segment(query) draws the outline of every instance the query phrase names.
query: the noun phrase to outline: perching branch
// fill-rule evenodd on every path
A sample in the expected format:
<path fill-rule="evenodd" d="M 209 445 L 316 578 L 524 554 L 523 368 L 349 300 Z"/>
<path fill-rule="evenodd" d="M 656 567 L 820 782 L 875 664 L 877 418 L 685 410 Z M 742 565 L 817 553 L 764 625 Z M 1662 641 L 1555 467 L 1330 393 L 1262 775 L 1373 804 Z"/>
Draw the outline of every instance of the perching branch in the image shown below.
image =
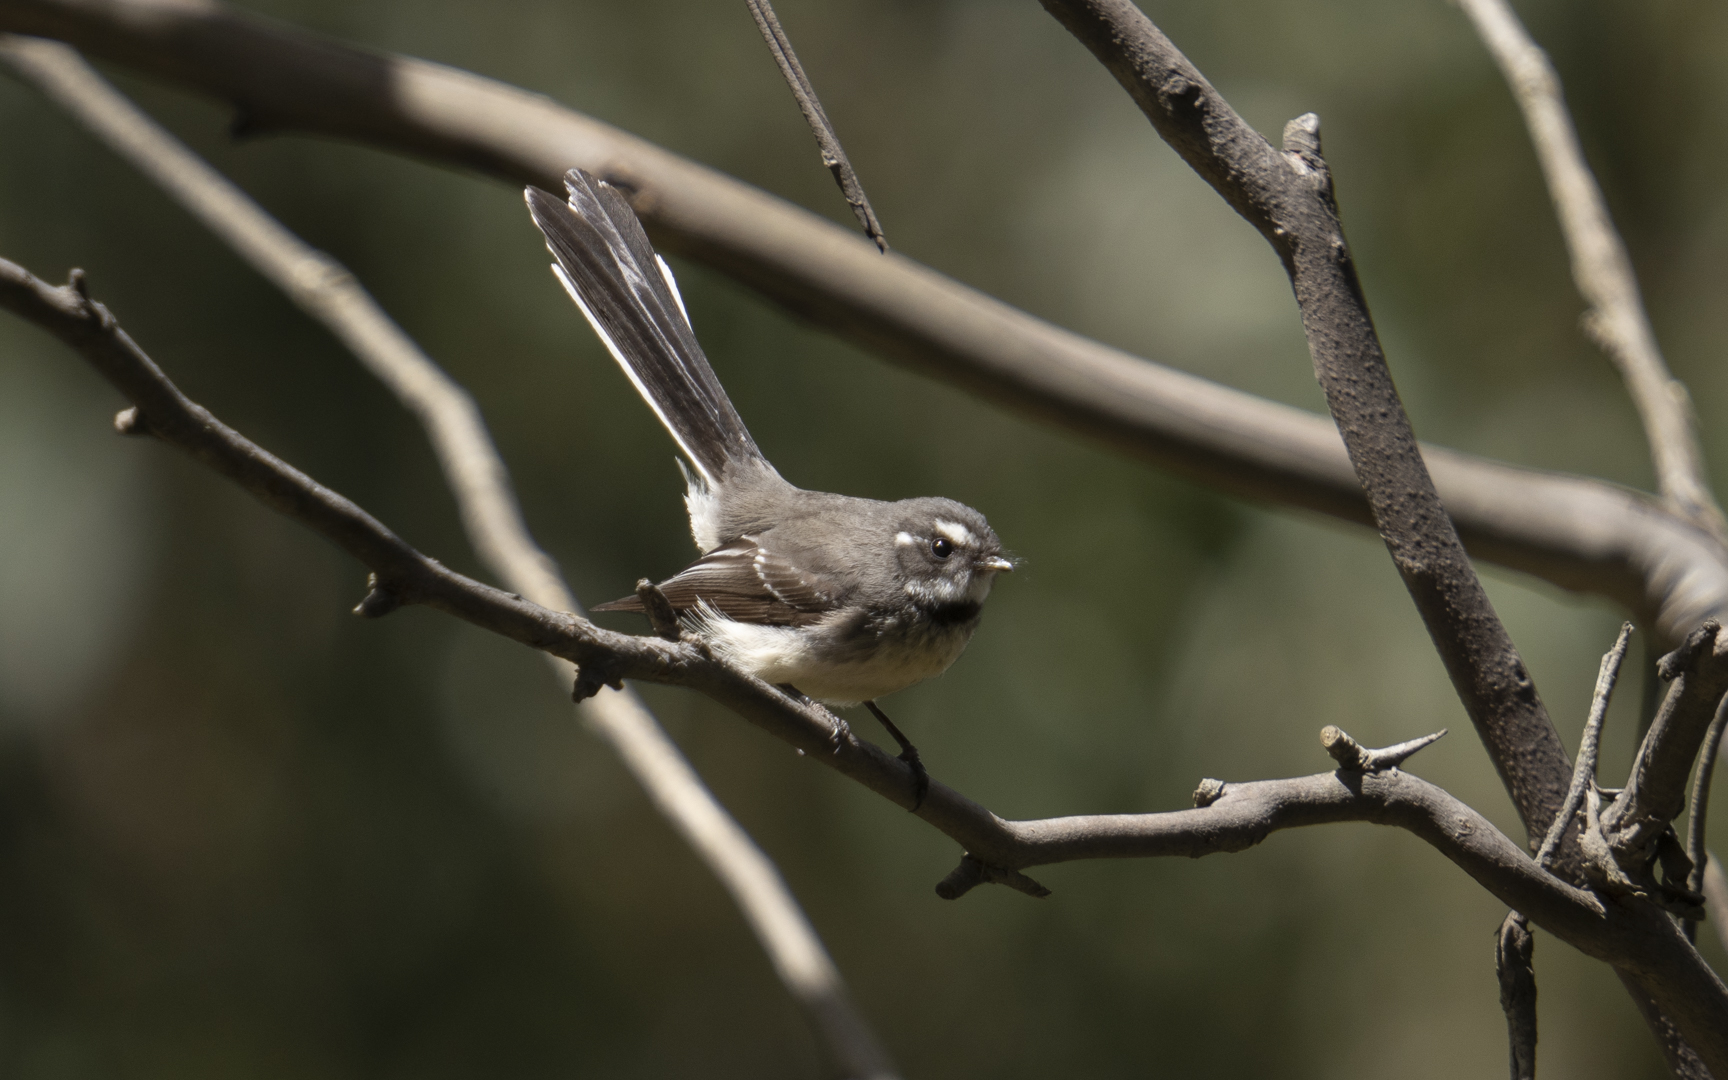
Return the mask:
<path fill-rule="evenodd" d="M 112 87 L 65 44 L 0 34 L 0 58 L 158 184 L 308 313 L 336 334 L 424 425 L 458 504 L 465 531 L 484 564 L 520 595 L 553 610 L 580 611 L 555 562 L 532 541 L 502 461 L 473 399 L 395 324 L 347 270 L 301 240 Z M 727 889 L 765 950 L 776 972 L 809 1017 L 824 1052 L 847 1077 L 890 1077 L 895 1073 L 885 1050 L 855 1006 L 818 935 L 770 860 L 713 796 L 634 691 L 591 698 L 577 706 L 587 724 L 616 751 L 656 807 Z M 568 661 L 546 656 L 561 686 L 570 686 L 574 673 Z"/>
<path fill-rule="evenodd" d="M 1575 947 L 1614 965 L 1648 992 L 1708 1063 L 1728 1074 L 1728 991 L 1661 911 L 1648 904 L 1608 904 L 1544 870 L 1486 819 L 1442 790 L 1392 767 L 1371 771 L 1346 770 L 1290 780 L 1207 784 L 1207 806 L 1169 813 L 1006 821 L 934 780 L 916 814 L 957 841 L 978 861 L 1006 871 L 1077 859 L 1188 856 L 1246 849 L 1277 829 L 1347 820 L 1392 824 L 1410 831 L 1440 851 L 1498 898 Z M 357 506 L 249 442 L 182 395 L 100 305 L 89 300 L 78 281 L 56 289 L 0 259 L 0 305 L 42 326 L 80 353 L 133 403 L 143 429 L 214 468 L 267 504 L 327 537 L 373 570 L 373 588 L 360 610 L 382 612 L 404 604 L 421 603 L 578 664 L 581 688 L 637 678 L 695 688 L 823 763 L 905 807 L 915 802 L 917 784 L 909 766 L 856 736 L 822 707 L 788 696 L 718 660 L 697 645 L 613 633 L 454 573 L 407 545 Z"/>
<path fill-rule="evenodd" d="M 889 249 L 884 234 L 840 141 L 778 20 L 769 0 L 747 0 L 750 10 L 819 146 L 823 164 L 831 172 L 864 231 L 884 255 Z"/>
<path fill-rule="evenodd" d="M 627 188 L 658 246 L 716 267 L 796 313 L 883 356 L 1020 412 L 1233 495 L 1366 523 L 1368 510 L 1334 427 L 1324 419 L 1144 361 L 1037 320 L 900 256 L 886 258 L 851 234 L 809 213 L 536 95 L 441 65 L 361 50 L 213 3 L 189 5 L 167 0 L 0 0 L 0 28 L 66 39 L 85 51 L 236 105 L 244 132 L 297 131 L 340 137 L 472 169 L 506 180 L 514 192 L 527 182 L 555 189 L 566 169 L 576 165 Z M 1706 531 L 1673 515 L 1657 500 L 1605 482 L 1517 468 L 1430 446 L 1422 448 L 1443 501 L 1473 555 L 1622 603 L 1669 641 L 1678 641 L 1704 618 L 1728 615 L 1728 552 Z"/>
<path fill-rule="evenodd" d="M 1691 401 L 1684 385 L 1669 373 L 1646 314 L 1628 253 L 1612 222 L 1600 189 L 1585 159 L 1567 109 L 1559 79 L 1544 51 L 1532 40 L 1506 0 L 1458 0 L 1508 82 L 1522 112 L 1565 237 L 1575 283 L 1590 308 L 1584 318 L 1584 328 L 1620 370 L 1647 434 L 1660 492 L 1677 512 L 1714 533 L 1718 540 L 1728 541 L 1728 526 L 1708 484 Z"/>

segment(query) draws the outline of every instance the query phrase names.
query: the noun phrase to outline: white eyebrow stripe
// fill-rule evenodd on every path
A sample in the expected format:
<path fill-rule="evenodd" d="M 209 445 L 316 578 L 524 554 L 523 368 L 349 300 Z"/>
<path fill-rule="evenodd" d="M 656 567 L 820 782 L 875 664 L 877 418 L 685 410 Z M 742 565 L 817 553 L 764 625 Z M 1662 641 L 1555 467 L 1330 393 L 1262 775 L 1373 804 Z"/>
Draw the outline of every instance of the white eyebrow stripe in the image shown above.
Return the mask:
<path fill-rule="evenodd" d="M 959 523 L 939 519 L 934 522 L 935 530 L 955 543 L 964 546 L 971 545 L 975 540 L 974 534 L 964 525 Z"/>
<path fill-rule="evenodd" d="M 917 544 L 919 542 L 917 538 L 905 531 L 899 531 L 894 538 L 897 545 L 906 546 Z"/>

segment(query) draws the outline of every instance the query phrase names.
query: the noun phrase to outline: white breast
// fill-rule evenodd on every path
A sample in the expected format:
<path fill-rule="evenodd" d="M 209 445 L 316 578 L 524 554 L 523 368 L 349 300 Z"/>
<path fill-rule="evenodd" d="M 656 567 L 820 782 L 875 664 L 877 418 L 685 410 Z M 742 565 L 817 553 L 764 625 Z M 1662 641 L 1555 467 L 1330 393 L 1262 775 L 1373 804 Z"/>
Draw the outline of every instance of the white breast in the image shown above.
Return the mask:
<path fill-rule="evenodd" d="M 709 609 L 687 620 L 687 626 L 701 637 L 716 654 L 771 684 L 789 684 L 809 697 L 834 705 L 851 705 L 881 697 L 942 673 L 962 654 L 971 631 L 956 629 L 925 637 L 915 643 L 901 639 L 885 639 L 868 652 L 824 648 L 826 627 L 821 624 L 800 628 L 747 624 L 728 619 Z"/>

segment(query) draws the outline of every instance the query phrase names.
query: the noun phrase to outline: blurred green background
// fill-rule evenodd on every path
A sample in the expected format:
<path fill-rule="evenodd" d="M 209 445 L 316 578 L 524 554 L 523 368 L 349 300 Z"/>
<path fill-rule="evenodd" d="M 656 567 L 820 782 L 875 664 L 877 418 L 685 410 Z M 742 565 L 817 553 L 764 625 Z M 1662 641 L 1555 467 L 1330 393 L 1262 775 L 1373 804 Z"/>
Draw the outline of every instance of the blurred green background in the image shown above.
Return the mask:
<path fill-rule="evenodd" d="M 805 1077 L 820 1073 L 813 1041 L 733 908 L 525 650 L 425 610 L 361 623 L 362 568 L 184 458 L 109 432 L 120 399 L 73 355 L 10 316 L 0 321 L 0 1072 L 16 1078 Z M 1511 830 L 1517 823 L 1377 539 L 1363 530 L 1223 499 L 883 364 L 697 265 L 676 263 L 696 329 L 759 441 L 794 483 L 883 498 L 942 493 L 982 508 L 1019 558 L 966 656 L 948 675 L 889 702 L 937 775 L 1008 817 L 1181 808 L 1201 776 L 1245 779 L 1320 771 L 1319 727 L 1330 721 L 1375 744 L 1453 728 L 1413 765 Z M 1503 1075 L 1506 1049 L 1491 958 L 1500 906 L 1414 837 L 1364 824 L 1282 834 L 1243 855 L 1043 868 L 1048 901 L 991 888 L 945 903 L 932 892 L 959 852 L 935 832 L 687 691 L 643 690 L 719 797 L 777 862 L 908 1077 L 1160 1076 L 1445 1077 Z M 1273 253 L 1166 149 L 1106 73 L 1034 3 L 780 0 L 779 10 L 897 249 L 1043 317 L 1156 360 L 1317 412 L 1321 407 L 1289 290 Z M 1562 246 L 1518 115 L 1462 15 L 1445 2 L 1150 2 L 1147 10 L 1260 131 L 1317 110 L 1365 286 L 1419 434 L 1475 452 L 1649 487 L 1643 440 L 1614 372 L 1582 336 Z M 220 107 L 115 73 L 119 82 L 302 235 L 349 265 L 411 334 L 476 395 L 515 474 L 531 525 L 590 604 L 690 558 L 671 445 L 553 282 L 516 190 L 357 147 L 287 137 L 233 145 Z M 25 88 L 0 79 L 0 253 L 56 280 L 72 265 L 191 396 L 461 570 L 476 572 L 423 436 L 338 346 L 152 188 Z M 357 42 L 432 58 L 536 90 L 844 222 L 848 215 L 741 1 L 273 0 L 245 6 Z M 1728 7 L 1699 0 L 1520 4 L 1557 63 L 1672 364 L 1696 397 L 1716 476 L 1727 476 L 1728 320 Z M 1539 934 L 1543 1073 L 1583 1078 L 1663 1075 L 1653 1045 L 1610 971 Z M 1488 585 L 1571 745 L 1620 611 L 1493 570 Z M 1605 783 L 1628 763 L 1639 696 L 1630 678 L 1609 722 Z"/>

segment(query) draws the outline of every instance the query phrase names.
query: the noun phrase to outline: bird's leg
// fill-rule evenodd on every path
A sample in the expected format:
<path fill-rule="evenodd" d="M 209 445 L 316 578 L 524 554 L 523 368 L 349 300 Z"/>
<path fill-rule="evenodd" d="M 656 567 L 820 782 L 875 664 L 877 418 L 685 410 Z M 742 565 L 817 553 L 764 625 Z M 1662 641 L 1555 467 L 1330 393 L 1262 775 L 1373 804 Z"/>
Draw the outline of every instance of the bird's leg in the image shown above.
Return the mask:
<path fill-rule="evenodd" d="M 834 725 L 830 735 L 830 742 L 837 753 L 843 740 L 851 736 L 850 727 L 845 720 L 832 710 L 826 710 L 834 721 Z M 804 694 L 790 683 L 777 684 L 779 689 L 801 704 L 815 704 L 814 700 Z"/>
<path fill-rule="evenodd" d="M 930 780 L 917 749 L 900 731 L 897 727 L 872 699 L 861 703 L 878 719 L 902 750 L 899 759 L 906 762 L 913 773 L 915 785 L 915 802 L 910 811 L 916 813 L 928 792 Z"/>

